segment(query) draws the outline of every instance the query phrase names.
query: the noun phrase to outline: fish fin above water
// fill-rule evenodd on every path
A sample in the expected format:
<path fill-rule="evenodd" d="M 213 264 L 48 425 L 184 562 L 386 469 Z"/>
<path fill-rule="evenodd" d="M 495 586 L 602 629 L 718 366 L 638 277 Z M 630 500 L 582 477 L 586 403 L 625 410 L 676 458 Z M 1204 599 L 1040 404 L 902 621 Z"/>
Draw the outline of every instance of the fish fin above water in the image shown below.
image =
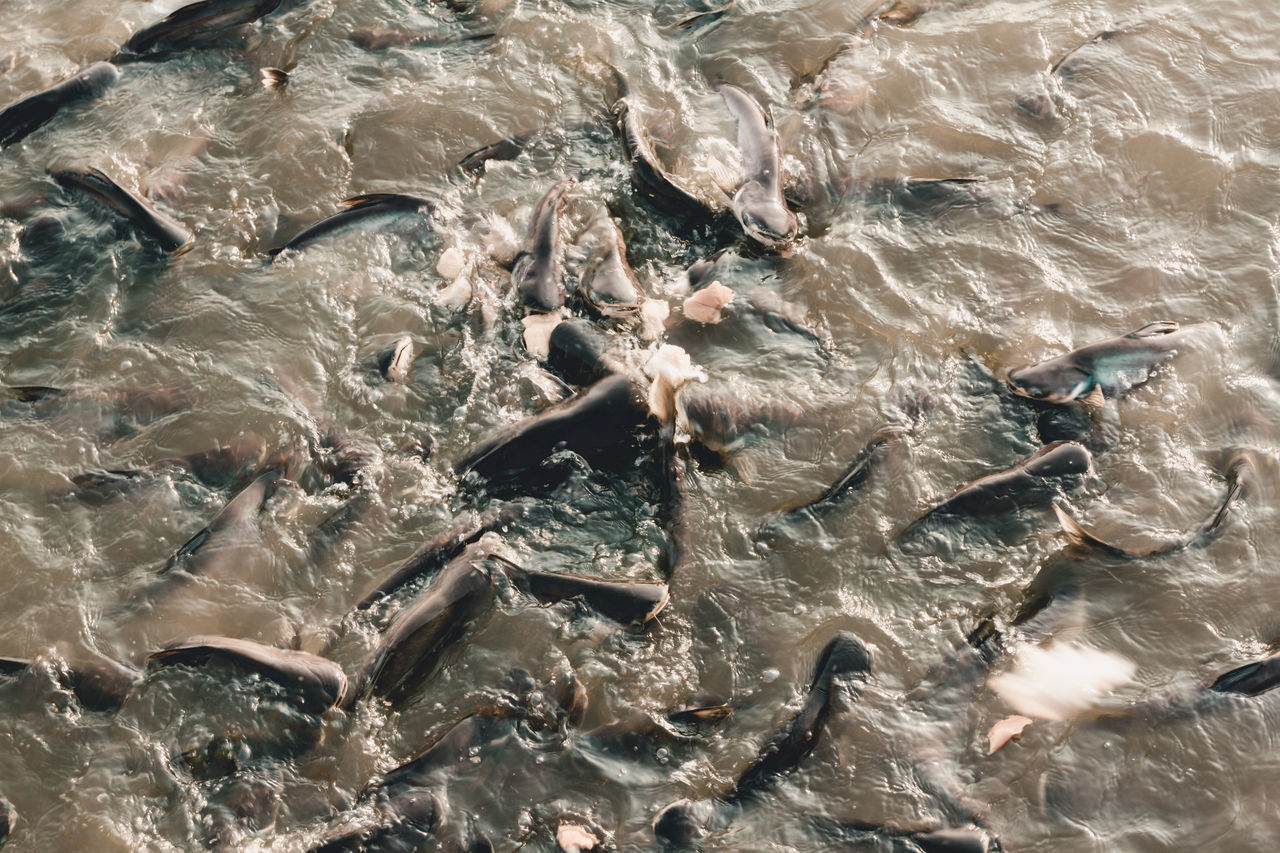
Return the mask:
<path fill-rule="evenodd" d="M 268 91 L 280 93 L 285 88 L 289 81 L 289 72 L 277 67 L 264 67 L 260 69 L 260 77 L 262 84 Z"/>
<path fill-rule="evenodd" d="M 1101 385 L 1094 385 L 1093 389 L 1085 396 L 1081 398 L 1081 402 L 1087 406 L 1100 409 L 1105 405 L 1105 396 Z"/>
<path fill-rule="evenodd" d="M 1072 517 L 1056 500 L 1052 505 L 1055 514 L 1063 530 L 1073 546 L 1087 550 L 1100 550 L 1115 556 L 1141 556 L 1105 542 L 1089 532 Z"/>
<path fill-rule="evenodd" d="M 352 210 L 381 205 L 392 207 L 419 209 L 424 208 L 433 209 L 434 205 L 429 200 L 419 197 L 406 194 L 392 193 L 370 193 L 350 197 L 339 202 L 339 206 L 345 209 Z"/>
<path fill-rule="evenodd" d="M 1128 334 L 1126 337 L 1135 338 L 1153 337 L 1159 335 L 1170 334 L 1179 330 L 1181 326 L 1175 321 L 1158 321 L 1148 324 Z"/>

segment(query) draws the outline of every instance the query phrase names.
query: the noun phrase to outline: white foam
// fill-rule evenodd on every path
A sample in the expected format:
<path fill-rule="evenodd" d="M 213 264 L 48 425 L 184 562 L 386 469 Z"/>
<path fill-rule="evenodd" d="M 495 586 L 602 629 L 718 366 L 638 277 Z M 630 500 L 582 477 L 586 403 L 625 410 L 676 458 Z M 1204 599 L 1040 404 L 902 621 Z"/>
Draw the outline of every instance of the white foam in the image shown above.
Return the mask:
<path fill-rule="evenodd" d="M 1020 714 L 1051 720 L 1066 720 L 1093 706 L 1098 699 L 1131 679 L 1137 666 L 1122 656 L 1081 645 L 1060 643 L 1041 647 L 1024 647 L 1018 651 L 1014 665 L 1010 670 L 989 679 L 988 686 Z"/>

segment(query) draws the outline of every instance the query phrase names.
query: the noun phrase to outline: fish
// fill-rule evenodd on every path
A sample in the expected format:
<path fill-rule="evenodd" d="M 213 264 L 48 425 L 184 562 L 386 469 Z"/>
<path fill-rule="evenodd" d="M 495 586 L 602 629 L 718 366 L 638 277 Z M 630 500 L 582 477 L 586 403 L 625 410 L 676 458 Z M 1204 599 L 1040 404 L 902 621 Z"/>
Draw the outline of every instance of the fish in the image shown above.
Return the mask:
<path fill-rule="evenodd" d="M 379 51 L 394 47 L 438 46 L 468 42 L 492 40 L 497 36 L 497 32 L 485 32 L 459 35 L 402 31 L 379 27 L 362 27 L 348 33 L 348 40 L 365 50 Z"/>
<path fill-rule="evenodd" d="M 377 824 L 366 826 L 327 836 L 319 845 L 307 849 L 309 853 L 365 853 L 371 851 L 420 850 L 431 837 L 441 820 L 443 808 L 439 800 L 431 792 L 419 789 L 402 791 L 379 804 Z"/>
<path fill-rule="evenodd" d="M 537 466 L 553 452 L 562 447 L 580 454 L 592 464 L 611 466 L 631 463 L 632 459 L 618 452 L 620 447 L 635 441 L 637 431 L 647 422 L 649 411 L 644 395 L 627 377 L 616 375 L 601 380 L 567 400 L 512 426 L 474 447 L 455 464 L 455 472 L 461 476 L 471 473 L 490 482 L 501 481 L 520 475 Z"/>
<path fill-rule="evenodd" d="M 809 822 L 825 836 L 834 836 L 830 841 L 840 844 L 841 850 L 851 843 L 859 847 L 869 840 L 873 845 L 876 840 L 899 840 L 907 843 L 912 850 L 918 850 L 922 853 L 989 853 L 1000 849 L 987 831 L 979 827 L 951 827 L 939 829 L 930 829 L 896 826 L 860 821 L 837 820 L 824 816 L 808 815 Z"/>
<path fill-rule="evenodd" d="M 563 307 L 565 300 L 562 263 L 563 248 L 559 220 L 565 204 L 565 192 L 577 182 L 571 175 L 556 182 L 543 196 L 535 207 L 524 247 L 516 259 L 511 273 L 513 284 L 523 304 L 531 311 L 549 313 Z"/>
<path fill-rule="evenodd" d="M 530 507 L 527 503 L 512 502 L 469 518 L 426 542 L 362 598 L 357 605 L 357 609 L 364 610 L 408 585 L 433 576 L 487 532 L 504 528 L 526 516 Z"/>
<path fill-rule="evenodd" d="M 489 607 L 494 597 L 494 553 L 486 543 L 477 542 L 469 546 L 443 569 L 424 595 L 394 618 L 349 695 L 348 708 L 360 699 L 370 696 L 385 698 L 396 707 L 408 699 L 438 668 L 442 652 L 466 631 L 467 627 Z"/>
<path fill-rule="evenodd" d="M 631 317 L 638 313 L 644 300 L 639 282 L 627 260 L 626 247 L 621 230 L 606 209 L 601 207 L 584 232 L 590 251 L 580 278 L 580 287 L 588 304 L 595 313 L 607 318 Z"/>
<path fill-rule="evenodd" d="M 162 251 L 173 254 L 181 254 L 189 249 L 194 236 L 190 229 L 173 218 L 159 211 L 148 201 L 122 188 L 102 172 L 94 168 L 52 170 L 50 174 L 58 184 L 69 190 L 83 193 L 110 209 L 128 222 L 140 233 L 155 243 Z"/>
<path fill-rule="evenodd" d="M 788 427 L 797 423 L 805 414 L 798 405 L 781 399 L 761 400 L 720 390 L 707 388 L 700 383 L 686 386 L 676 394 L 676 423 L 702 446 L 724 459 L 746 447 L 772 427 Z"/>
<path fill-rule="evenodd" d="M 305 652 L 278 648 L 243 639 L 206 635 L 192 637 L 169 645 L 147 656 L 148 667 L 159 667 L 176 665 L 199 666 L 215 661 L 265 678 L 298 695 L 300 709 L 310 714 L 320 714 L 341 704 L 347 692 L 347 676 L 337 664 L 325 658 Z"/>
<path fill-rule="evenodd" d="M 653 141 L 630 104 L 630 91 L 619 69 L 612 68 L 618 94 L 611 108 L 615 121 L 615 128 L 629 166 L 633 184 L 641 196 L 660 212 L 686 220 L 695 225 L 716 225 L 728 211 L 727 199 L 714 201 L 702 198 L 682 179 L 668 172 L 657 155 Z"/>
<path fill-rule="evenodd" d="M 839 634 L 824 647 L 817 663 L 804 704 L 762 747 L 758 755 L 739 776 L 732 789 L 723 797 L 710 802 L 677 801 L 660 812 L 654 823 L 655 834 L 660 841 L 679 847 L 687 846 L 706 833 L 707 826 L 727 822 L 735 809 L 751 802 L 774 786 L 780 777 L 792 771 L 816 746 L 831 712 L 834 696 L 843 688 L 858 693 L 858 684 L 866 681 L 871 672 L 871 655 L 864 645 L 850 634 Z"/>
<path fill-rule="evenodd" d="M 355 227 L 366 227 L 407 214 L 424 212 L 429 216 L 434 213 L 435 203 L 427 199 L 411 195 L 394 193 L 374 193 L 351 197 L 339 203 L 343 210 L 308 227 L 281 246 L 268 250 L 268 264 L 283 252 L 303 249 L 319 240 Z"/>
<path fill-rule="evenodd" d="M 239 564 L 246 544 L 244 539 L 255 526 L 259 515 L 284 473 L 278 468 L 274 468 L 262 474 L 233 497 L 208 524 L 172 553 L 154 578 L 134 590 L 125 601 L 112 611 L 113 617 L 153 605 L 179 587 L 189 584 L 197 578 L 222 573 L 226 568 Z"/>
<path fill-rule="evenodd" d="M 625 624 L 637 623 L 643 625 L 655 618 L 665 607 L 670 599 L 666 583 L 637 580 L 606 580 L 568 573 L 528 571 L 515 566 L 506 569 L 506 575 L 517 588 L 545 603 L 553 603 L 573 598 L 581 598 L 592 609 L 618 622 Z"/>
<path fill-rule="evenodd" d="M 0 112 L 0 148 L 17 143 L 48 122 L 65 108 L 84 102 L 95 100 L 116 84 L 120 73 L 117 67 L 108 62 L 97 62 L 44 90 L 13 103 Z"/>
<path fill-rule="evenodd" d="M 905 536 L 929 521 L 991 515 L 1015 509 L 1045 505 L 1074 482 L 1093 474 L 1092 456 L 1084 446 L 1074 442 L 1060 441 L 1048 445 L 1006 470 L 979 478 L 961 487 L 950 497 L 912 522 L 895 539 Z"/>
<path fill-rule="evenodd" d="M 896 425 L 887 425 L 877 430 L 835 481 L 820 495 L 815 498 L 783 508 L 778 521 L 807 512 L 821 515 L 840 505 L 867 482 L 873 470 L 882 464 L 885 458 L 904 441 L 909 432 L 906 428 Z"/>
<path fill-rule="evenodd" d="M 114 711 L 121 706 L 141 681 L 137 671 L 105 656 L 94 652 L 77 654 L 74 660 L 51 661 L 53 674 L 60 686 L 71 692 L 85 709 L 98 712 Z M 0 674 L 16 675 L 38 665 L 41 661 L 14 657 L 0 657 Z"/>
<path fill-rule="evenodd" d="M 581 318 L 575 318 L 558 323 L 550 334 L 546 366 L 569 385 L 588 386 L 620 372 L 620 366 L 615 359 L 608 354 L 609 343 L 592 322 Z"/>
<path fill-rule="evenodd" d="M 1269 691 L 1280 685 L 1280 652 L 1276 652 L 1262 660 L 1249 663 L 1231 670 L 1219 676 L 1208 688 L 1211 692 L 1222 694 L 1233 694 L 1253 697 Z"/>
<path fill-rule="evenodd" d="M 1065 100 L 1060 78 L 1067 76 L 1070 69 L 1069 60 L 1080 50 L 1090 45 L 1116 37 L 1123 31 L 1119 29 L 1107 29 L 1096 33 L 1064 54 L 1049 66 L 1045 73 L 1046 86 L 1042 91 L 1020 95 L 1015 100 L 1017 107 L 1034 118 L 1044 119 L 1053 118 L 1062 107 Z"/>
<path fill-rule="evenodd" d="M 386 380 L 402 384 L 406 383 L 415 357 L 415 344 L 411 337 L 405 336 L 397 340 L 393 346 L 379 354 L 377 361 L 380 372 Z"/>
<path fill-rule="evenodd" d="M 220 37 L 231 30 L 254 22 L 275 10 L 282 0 L 199 0 L 176 10 L 160 21 L 136 32 L 112 58 L 112 62 L 119 64 L 145 59 L 162 58 L 174 50 L 197 45 Z"/>
<path fill-rule="evenodd" d="M 516 669 L 499 680 L 499 697 L 467 715 L 408 759 L 369 784 L 365 793 L 420 788 L 439 781 L 438 774 L 453 770 L 461 763 L 469 764 L 480 748 L 516 730 L 517 724 L 532 731 L 551 731 L 580 724 L 586 711 L 587 695 L 581 683 L 567 670 L 556 671 L 545 683 L 539 684 L 526 672 Z"/>
<path fill-rule="evenodd" d="M 1229 469 L 1227 477 L 1228 487 L 1223 501 L 1215 511 L 1184 538 L 1167 543 L 1143 548 L 1127 548 L 1115 545 L 1099 538 L 1087 530 L 1058 502 L 1054 502 L 1053 509 L 1065 533 L 1075 547 L 1086 550 L 1097 550 L 1114 557 L 1125 558 L 1140 558 L 1162 556 L 1208 545 L 1221 534 L 1221 526 L 1232 508 L 1246 491 L 1245 485 L 1247 474 L 1242 477 L 1241 472 L 1245 462 Z"/>
<path fill-rule="evenodd" d="M 1203 324 L 1183 328 L 1173 321 L 1158 321 L 1146 325 L 1126 335 L 1092 344 L 1043 362 L 1011 371 L 1007 379 L 1008 388 L 1016 395 L 1039 401 L 1062 404 L 1082 399 L 1093 405 L 1101 405 L 1106 398 L 1114 398 L 1146 382 L 1160 365 L 1174 357 Z"/>
<path fill-rule="evenodd" d="M 8 839 L 11 832 L 18 824 L 18 816 L 16 811 L 8 801 L 0 797 L 0 846 Z"/>
<path fill-rule="evenodd" d="M 781 177 L 781 154 L 777 134 L 770 117 L 755 99 L 738 87 L 721 83 L 718 90 L 738 124 L 738 145 L 742 152 L 746 179 L 733 196 L 731 209 L 747 236 L 767 249 L 777 252 L 786 248 L 797 238 L 799 226 L 797 217 L 787 206 L 783 195 Z"/>
<path fill-rule="evenodd" d="M 753 799 L 774 785 L 778 777 L 793 770 L 815 747 L 832 709 L 833 698 L 842 685 L 857 695 L 857 683 L 866 681 L 871 673 L 872 663 L 870 653 L 860 641 L 848 634 L 839 634 L 824 647 L 815 668 L 806 699 L 799 712 L 782 726 L 762 747 L 757 757 L 740 776 L 725 801 L 731 804 L 740 804 Z"/>

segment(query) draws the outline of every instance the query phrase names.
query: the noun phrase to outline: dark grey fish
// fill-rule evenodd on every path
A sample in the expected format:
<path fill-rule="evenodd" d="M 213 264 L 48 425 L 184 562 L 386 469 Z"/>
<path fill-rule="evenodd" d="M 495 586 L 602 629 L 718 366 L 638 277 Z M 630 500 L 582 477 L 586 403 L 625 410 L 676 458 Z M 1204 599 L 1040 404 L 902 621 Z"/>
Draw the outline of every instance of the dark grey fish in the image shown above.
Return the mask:
<path fill-rule="evenodd" d="M 64 108 L 98 98 L 115 84 L 120 72 L 115 66 L 107 62 L 99 62 L 91 65 L 76 74 L 38 93 L 11 104 L 0 112 L 0 148 L 18 142 L 48 122 Z"/>
<path fill-rule="evenodd" d="M 1228 693 L 1249 696 L 1256 696 L 1280 686 L 1280 651 L 1260 661 L 1252 662 L 1229 671 L 1220 676 L 1210 685 L 1209 690 L 1218 693 Z"/>
<path fill-rule="evenodd" d="M 50 171 L 52 176 L 63 188 L 84 193 L 125 219 L 139 232 L 154 241 L 163 251 L 177 254 L 188 249 L 194 235 L 190 230 L 173 218 L 157 210 L 146 200 L 122 188 L 99 170 L 92 168 L 80 169 L 67 169 Z"/>
<path fill-rule="evenodd" d="M 18 823 L 18 818 L 17 813 L 8 801 L 0 798 L 0 845 L 4 844 L 13 829 Z"/>
<path fill-rule="evenodd" d="M 891 451 L 905 439 L 909 431 L 902 426 L 890 425 L 878 429 L 836 480 L 819 497 L 783 509 L 782 518 L 805 512 L 821 513 L 837 506 L 865 484 L 873 471 Z"/>
<path fill-rule="evenodd" d="M 378 820 L 376 824 L 328 836 L 317 846 L 310 848 L 308 853 L 391 853 L 395 851 L 411 852 L 426 849 L 424 845 L 430 840 L 442 817 L 442 805 L 431 792 L 419 789 L 402 791 L 380 804 Z"/>
<path fill-rule="evenodd" d="M 506 574 L 517 588 L 546 603 L 553 603 L 573 598 L 580 598 L 592 609 L 616 621 L 626 624 L 636 623 L 645 624 L 657 616 L 669 602 L 669 592 L 666 583 L 635 580 L 606 580 L 568 573 L 554 573 L 529 571 L 516 567 L 508 567 Z"/>
<path fill-rule="evenodd" d="M 438 669 L 442 652 L 466 631 L 467 627 L 490 606 L 494 594 L 493 554 L 487 546 L 475 543 L 447 565 L 421 598 L 394 618 L 349 696 L 348 707 L 367 695 L 384 697 L 396 706 L 408 698 Z"/>
<path fill-rule="evenodd" d="M 148 666 L 165 666 L 174 665 L 201 666 L 213 660 L 268 679 L 297 694 L 300 700 L 300 708 L 309 713 L 318 714 L 337 706 L 343 701 L 347 688 L 347 679 L 341 668 L 332 661 L 306 652 L 276 648 L 248 640 L 215 636 L 194 636 L 148 655 Z"/>
<path fill-rule="evenodd" d="M 1115 397 L 1147 381 L 1159 366 L 1176 355 L 1204 325 L 1182 328 L 1175 322 L 1161 321 L 1149 324 L 1129 334 L 1086 346 L 1050 360 L 1011 371 L 1008 377 L 1009 388 L 1017 395 L 1044 402 L 1063 403 L 1082 399 L 1100 406 L 1105 397 Z"/>
<path fill-rule="evenodd" d="M 823 816 L 809 815 L 809 821 L 813 826 L 843 848 L 850 844 L 861 846 L 861 842 L 869 842 L 873 845 L 878 840 L 898 839 L 909 845 L 908 849 L 921 851 L 925 853 L 988 853 L 999 848 L 993 846 L 993 839 L 986 830 L 975 827 L 959 827 L 940 829 L 928 829 L 897 826 L 858 821 L 840 821 Z"/>
<path fill-rule="evenodd" d="M 546 367 L 569 385 L 588 386 L 619 372 L 619 365 L 608 355 L 609 343 L 592 322 L 581 318 L 575 318 L 560 322 L 550 334 Z"/>
<path fill-rule="evenodd" d="M 629 104 L 630 91 L 620 72 L 614 67 L 613 71 L 619 94 L 612 107 L 617 133 L 630 166 L 632 181 L 639 193 L 659 211 L 698 224 L 714 224 L 726 212 L 723 206 L 701 197 L 680 179 L 667 171 L 656 154 L 653 142 Z"/>
<path fill-rule="evenodd" d="M 747 804 L 770 789 L 781 776 L 793 771 L 816 746 L 832 710 L 834 697 L 842 687 L 858 694 L 857 682 L 865 682 L 871 671 L 870 653 L 857 639 L 841 633 L 826 645 L 817 663 L 806 700 L 798 713 L 784 724 L 762 747 L 759 754 L 740 776 L 732 789 L 722 800 L 698 803 L 685 800 L 670 805 L 655 819 L 654 830 L 660 841 L 679 847 L 688 846 L 704 835 L 709 824 L 726 823 L 732 816 L 733 809 Z"/>
<path fill-rule="evenodd" d="M 454 465 L 459 474 L 472 472 L 492 482 L 516 476 L 537 466 L 556 449 L 562 447 L 577 452 L 593 464 L 611 465 L 630 464 L 632 460 L 620 458 L 619 448 L 635 442 L 637 432 L 647 421 L 649 413 L 644 395 L 625 376 L 614 376 L 602 380 L 567 401 L 518 423 L 472 449 Z"/>
<path fill-rule="evenodd" d="M 698 384 L 683 387 L 676 397 L 677 423 L 705 448 L 724 457 L 742 449 L 771 428 L 785 428 L 795 424 L 803 417 L 804 411 L 797 405 L 784 400 L 760 400 Z"/>
<path fill-rule="evenodd" d="M 73 494 L 78 500 L 91 505 L 100 505 L 118 497 L 134 487 L 166 476 L 189 477 L 211 488 L 228 488 L 235 490 L 242 488 L 262 469 L 267 457 L 267 449 L 264 439 L 253 433 L 247 432 L 236 437 L 230 443 L 183 456 L 167 458 L 139 468 L 93 471 L 73 476 L 71 480 L 74 486 Z"/>
<path fill-rule="evenodd" d="M 429 33 L 401 31 L 380 27 L 364 27 L 351 31 L 348 35 L 348 40 L 365 50 L 379 51 L 394 47 L 428 47 L 476 41 L 487 41 L 495 38 L 497 34 L 493 32 L 477 33 L 457 35 L 446 33 Z"/>
<path fill-rule="evenodd" d="M 1021 508 L 1047 505 L 1067 488 L 1093 474 L 1091 453 L 1079 443 L 1062 441 L 1048 445 L 1009 469 L 982 477 L 961 487 L 949 498 L 914 521 L 894 539 L 905 536 L 929 521 L 986 516 Z"/>
<path fill-rule="evenodd" d="M 71 692 L 85 709 L 102 712 L 111 711 L 120 707 L 140 681 L 140 676 L 136 671 L 102 655 L 93 654 L 79 654 L 74 661 L 56 661 L 52 671 L 60 685 Z M 23 672 L 36 665 L 36 661 L 22 658 L 0 657 L 0 674 L 15 675 Z"/>
<path fill-rule="evenodd" d="M 499 681 L 499 697 L 465 717 L 429 743 L 410 759 L 385 773 L 368 787 L 368 791 L 388 791 L 421 788 L 437 782 L 443 773 L 452 772 L 461 764 L 470 764 L 479 749 L 515 730 L 518 722 L 532 731 L 551 731 L 580 724 L 586 709 L 587 696 L 583 685 L 568 671 L 557 671 L 545 684 L 538 684 L 526 671 L 514 670 Z"/>
<path fill-rule="evenodd" d="M 486 532 L 501 529 L 523 517 L 528 512 L 529 504 L 513 502 L 475 516 L 455 526 L 425 543 L 385 578 L 357 604 L 357 609 L 366 609 L 407 585 L 433 576 Z"/>
<path fill-rule="evenodd" d="M 160 21 L 135 33 L 111 60 L 119 64 L 147 57 L 157 57 L 171 51 L 198 45 L 221 37 L 229 31 L 256 21 L 277 8 L 282 0 L 201 0 L 178 9 Z"/>
<path fill-rule="evenodd" d="M 799 712 L 780 729 L 762 748 L 756 759 L 739 777 L 727 800 L 730 804 L 747 802 L 771 787 L 779 776 L 793 770 L 815 747 L 832 709 L 833 696 L 843 684 L 857 694 L 856 682 L 865 681 L 871 672 L 871 657 L 864 645 L 851 635 L 839 634 L 825 646 L 815 669 L 809 688 L 809 694 Z"/>
<path fill-rule="evenodd" d="M 179 587 L 190 583 L 197 577 L 219 574 L 240 562 L 249 534 L 255 530 L 259 515 L 282 473 L 280 469 L 272 469 L 261 475 L 235 496 L 209 523 L 174 552 L 159 571 L 158 576 L 138 588 L 112 612 L 112 616 L 153 605 Z"/>
<path fill-rule="evenodd" d="M 745 181 L 733 196 L 732 209 L 747 236 L 771 251 L 783 250 L 794 241 L 798 232 L 798 219 L 788 208 L 783 195 L 781 179 L 781 154 L 777 135 L 771 119 L 755 99 L 736 86 L 722 84 L 717 88 L 738 124 L 738 145 L 743 154 Z"/>
<path fill-rule="evenodd" d="M 605 208 L 601 208 L 585 230 L 584 235 L 589 245 L 589 254 L 580 279 L 581 289 L 589 305 L 599 314 L 608 318 L 635 316 L 643 302 L 640 285 L 627 260 L 625 243 L 620 229 Z"/>
<path fill-rule="evenodd" d="M 571 175 L 556 182 L 539 201 L 534 210 L 526 242 L 512 269 L 512 281 L 524 305 L 532 311 L 551 312 L 563 306 L 565 301 L 562 264 L 563 248 L 559 220 L 565 204 L 565 193 L 576 182 Z"/>
<path fill-rule="evenodd" d="M 1080 50 L 1092 44 L 1111 39 L 1123 32 L 1117 28 L 1100 31 L 1074 47 L 1050 65 L 1045 74 L 1045 86 L 1041 91 L 1018 96 L 1015 100 L 1016 106 L 1036 119 L 1046 119 L 1054 117 L 1063 105 L 1065 97 L 1060 79 L 1069 75 L 1070 66 L 1069 61 Z"/>
<path fill-rule="evenodd" d="M 388 193 L 376 193 L 356 196 L 340 202 L 343 210 L 308 227 L 281 246 L 268 251 L 270 261 L 286 250 L 300 250 L 319 240 L 354 227 L 368 227 L 407 214 L 423 212 L 430 216 L 435 206 L 432 201 L 411 195 Z"/>

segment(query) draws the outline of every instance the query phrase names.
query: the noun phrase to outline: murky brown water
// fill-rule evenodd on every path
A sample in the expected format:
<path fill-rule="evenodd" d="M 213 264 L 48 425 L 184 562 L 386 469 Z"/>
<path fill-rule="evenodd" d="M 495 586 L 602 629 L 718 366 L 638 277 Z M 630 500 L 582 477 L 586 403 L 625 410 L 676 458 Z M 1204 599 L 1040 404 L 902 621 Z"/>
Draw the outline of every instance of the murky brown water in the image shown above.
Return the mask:
<path fill-rule="evenodd" d="M 1025 405 L 993 393 L 966 354 L 998 373 L 1160 320 L 1212 324 L 1156 378 L 1107 409 L 1118 438 L 1072 506 L 1102 536 L 1135 545 L 1176 539 L 1223 500 L 1222 449 L 1243 443 L 1274 454 L 1277 224 L 1280 213 L 1280 7 L 1264 2 L 958 2 L 927 10 L 910 28 L 877 23 L 859 44 L 826 64 L 877 3 L 742 1 L 719 21 L 681 30 L 683 2 L 482 2 L 472 16 L 440 4 L 355 0 L 285 5 L 231 45 L 128 66 L 114 88 L 0 153 L 0 203 L 40 196 L 67 233 L 45 259 L 23 254 L 21 218 L 0 218 L 0 258 L 8 267 L 0 358 L 6 385 L 181 389 L 191 402 L 146 424 L 92 399 L 37 419 L 9 400 L 0 427 L 0 654 L 73 658 L 89 647 L 136 665 L 147 651 L 188 634 L 215 633 L 330 653 L 354 676 L 378 633 L 342 617 L 379 577 L 476 503 L 451 470 L 471 444 L 560 396 L 519 343 L 519 311 L 506 273 L 485 251 L 497 220 L 522 235 L 538 198 L 566 173 L 579 177 L 566 212 L 573 232 L 609 203 L 644 289 L 679 309 L 682 270 L 722 245 L 639 202 L 609 122 L 613 65 L 622 71 L 669 168 L 706 192 L 734 157 L 735 123 L 711 84 L 729 80 L 772 110 L 790 172 L 849 190 L 808 209 L 808 236 L 782 258 L 747 256 L 720 277 L 740 295 L 759 290 L 790 305 L 823 345 L 742 312 L 720 326 L 671 330 L 715 388 L 800 406 L 800 422 L 764 430 L 728 469 L 686 465 L 688 552 L 672 580 L 670 606 L 653 626 L 626 629 L 571 605 L 538 606 L 505 594 L 417 698 L 397 712 L 375 702 L 325 717 L 318 746 L 290 758 L 256 758 L 242 774 L 279 792 L 273 830 L 233 829 L 231 847 L 299 851 L 368 814 L 356 795 L 371 778 L 407 759 L 485 698 L 508 670 L 572 670 L 591 698 L 584 724 L 557 736 L 513 735 L 487 748 L 436 789 L 452 830 L 485 832 L 499 850 L 555 848 L 544 823 L 565 812 L 590 818 L 626 849 L 653 848 L 652 818 L 671 801 L 722 794 L 801 699 L 821 647 L 841 630 L 871 647 L 875 672 L 796 771 L 705 843 L 713 850 L 907 849 L 902 841 L 831 839 L 810 816 L 921 827 L 959 821 L 934 794 L 941 787 L 974 803 L 1006 851 L 1275 850 L 1280 841 L 1274 786 L 1280 707 L 1274 695 L 1224 704 L 1220 712 L 1125 727 L 1037 721 L 1019 741 L 987 757 L 985 731 L 1011 710 L 987 689 L 910 702 L 907 695 L 986 613 L 1008 622 L 1028 581 L 1066 545 L 1048 511 L 1029 511 L 1008 524 L 953 526 L 885 550 L 889 536 L 963 482 L 1013 464 L 1041 444 Z M 114 713 L 86 711 L 42 671 L 0 680 L 0 794 L 19 814 L 10 850 L 188 850 L 210 845 L 224 792 L 191 776 L 179 753 L 229 730 L 282 725 L 280 706 L 224 670 L 159 671 Z M 1136 661 L 1136 681 L 1105 701 L 1115 708 L 1189 689 L 1261 654 L 1280 635 L 1275 504 L 1256 494 L 1238 506 L 1210 546 L 1152 559 L 1082 561 L 1083 599 L 1057 633 Z M 137 467 L 256 434 L 267 448 L 310 448 L 328 430 L 365 437 L 382 451 L 365 476 L 373 506 L 331 551 L 316 548 L 317 526 L 350 496 L 343 486 L 282 487 L 223 570 L 135 619 L 113 611 L 229 500 L 232 491 L 168 473 L 99 506 L 68 497 L 71 476 Z M 528 567 L 614 577 L 658 578 L 655 512 L 632 483 L 576 480 L 506 535 L 512 557 Z M 0 4 L 0 104 L 12 102 L 104 57 L 175 4 L 6 2 Z M 134 191 L 150 188 L 197 237 L 191 251 L 165 262 L 54 186 L 47 169 L 94 165 Z M 756 531 L 783 506 L 820 494 L 877 430 L 925 394 L 931 406 L 897 458 L 835 512 L 789 524 L 762 545 Z M 581 733 L 638 709 L 657 715 L 700 690 L 731 696 L 734 715 L 687 741 L 610 758 Z M 266 267 L 261 257 L 348 196 L 403 191 L 438 201 L 429 233 L 419 218 L 341 235 Z M 978 176 L 987 203 L 917 215 L 868 202 L 871 180 Z M 494 31 L 494 39 L 365 51 L 347 36 L 369 26 L 452 36 Z M 549 131 L 522 156 L 467 177 L 454 164 L 479 145 L 542 127 Z M 1063 74 L 1057 115 L 1037 120 L 1014 103 L 1046 86 L 1045 68 L 1098 32 L 1119 31 L 1078 51 Z M 460 312 L 441 302 L 440 254 L 453 246 L 472 260 L 473 299 Z M 407 386 L 384 382 L 373 360 L 402 334 L 422 347 Z M 297 64 L 282 94 L 261 87 L 258 68 L 288 63 L 293 41 Z M 1045 805 L 1040 781 L 1050 771 L 1069 781 L 1070 798 Z M 638 365 L 648 342 L 610 331 Z M 397 450 L 425 435 L 436 448 L 427 460 Z"/>

